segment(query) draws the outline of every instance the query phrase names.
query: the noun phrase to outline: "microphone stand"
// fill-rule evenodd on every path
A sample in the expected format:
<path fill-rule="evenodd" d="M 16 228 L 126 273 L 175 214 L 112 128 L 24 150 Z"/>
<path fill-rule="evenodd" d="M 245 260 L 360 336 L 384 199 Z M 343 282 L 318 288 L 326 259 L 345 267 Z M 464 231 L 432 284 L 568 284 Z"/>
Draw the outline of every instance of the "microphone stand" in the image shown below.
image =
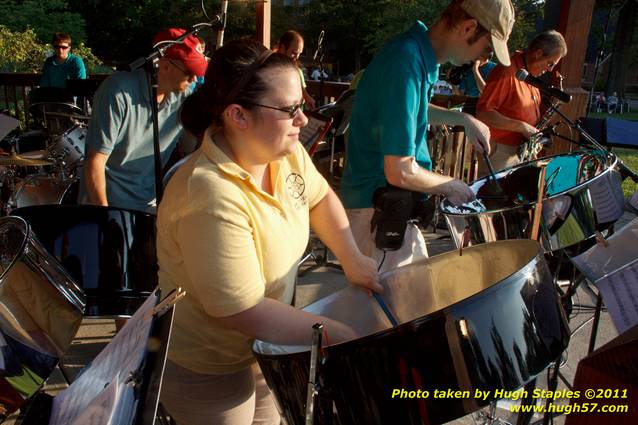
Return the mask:
<path fill-rule="evenodd" d="M 145 57 L 141 57 L 130 63 L 128 67 L 130 72 L 142 68 L 146 69 L 148 76 L 149 89 L 153 127 L 154 168 L 155 178 L 155 184 L 156 204 L 159 204 L 163 195 L 162 170 L 160 146 L 159 133 L 158 110 L 157 98 L 158 94 L 158 79 L 159 61 L 164 55 L 165 51 L 173 45 L 182 43 L 189 35 L 195 35 L 204 28 L 211 27 L 216 27 L 221 24 L 222 18 L 217 14 L 211 22 L 195 24 L 179 37 L 173 40 L 165 40 L 158 43 L 153 47 L 151 53 Z"/>
<path fill-rule="evenodd" d="M 586 143 L 574 140 L 554 132 L 551 134 L 582 147 L 589 147 L 593 146 L 598 149 L 603 150 L 609 150 L 601 144 L 582 127 L 579 120 L 573 121 L 563 113 L 560 109 L 553 105 L 550 105 L 550 110 L 558 114 L 568 125 L 579 133 L 586 141 Z M 621 159 L 617 157 L 620 170 L 630 177 L 634 182 L 638 182 L 638 174 L 629 168 Z"/>
<path fill-rule="evenodd" d="M 319 35 L 317 49 L 315 52 L 314 57 L 315 61 L 318 57 L 319 63 L 320 81 L 319 88 L 319 102 L 318 106 L 323 106 L 323 99 L 324 79 L 323 50 L 323 46 L 324 30 L 322 30 Z"/>
<path fill-rule="evenodd" d="M 229 0 L 223 0 L 221 6 L 221 20 L 220 27 L 218 27 L 218 30 L 216 42 L 215 49 L 219 49 L 223 44 L 224 35 L 224 31 L 226 26 L 227 14 Z"/>

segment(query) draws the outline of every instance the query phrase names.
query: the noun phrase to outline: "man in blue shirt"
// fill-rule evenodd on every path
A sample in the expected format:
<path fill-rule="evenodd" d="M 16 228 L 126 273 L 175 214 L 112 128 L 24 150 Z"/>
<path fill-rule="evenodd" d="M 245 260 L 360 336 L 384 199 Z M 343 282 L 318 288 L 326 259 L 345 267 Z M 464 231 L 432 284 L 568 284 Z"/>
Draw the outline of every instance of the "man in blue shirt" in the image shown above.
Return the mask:
<path fill-rule="evenodd" d="M 487 58 L 478 58 L 464 74 L 458 87 L 461 94 L 470 97 L 479 97 L 486 84 L 486 81 L 491 71 L 497 64 Z"/>
<path fill-rule="evenodd" d="M 341 185 L 343 201 L 347 209 L 353 233 L 362 252 L 383 261 L 383 268 L 388 269 L 411 262 L 414 258 L 426 255 L 425 242 L 418 228 L 413 224 L 408 225 L 401 250 L 383 253 L 375 247 L 371 224 L 373 213 L 373 195 L 375 191 L 388 185 L 420 193 L 441 194 L 457 205 L 472 200 L 474 195 L 465 183 L 431 171 L 432 165 L 426 142 L 428 124 L 463 125 L 468 138 L 480 152 L 489 149 L 489 129 L 470 115 L 427 104 L 432 96 L 434 83 L 438 80 L 440 64 L 448 62 L 458 66 L 494 52 L 499 62 L 509 65 L 507 43 L 514 21 L 514 10 L 510 0 L 453 0 L 430 29 L 419 21 L 408 31 L 387 44 L 374 58 L 366 70 L 357 89 L 351 120 L 345 170 Z"/>
<path fill-rule="evenodd" d="M 86 73 L 85 66 L 81 58 L 71 53 L 70 54 L 71 44 L 71 39 L 70 35 L 59 32 L 54 34 L 51 44 L 52 44 L 55 54 L 45 60 L 43 67 L 40 87 L 55 87 L 66 88 L 66 80 L 71 79 L 86 79 Z"/>
<path fill-rule="evenodd" d="M 164 167 L 182 134 L 182 128 L 178 121 L 178 113 L 182 103 L 191 90 L 191 86 L 198 76 L 204 76 L 208 63 L 200 51 L 198 39 L 191 35 L 180 44 L 175 44 L 168 48 L 159 62 L 158 77 L 158 93 L 156 99 L 150 99 L 147 72 L 143 69 L 130 72 L 117 72 L 102 83 L 95 96 L 93 110 L 86 137 L 87 155 L 83 179 L 80 184 L 80 202 L 138 210 L 154 211 L 155 195 L 153 132 L 151 101 L 157 101 L 161 158 Z M 154 42 L 174 40 L 186 32 L 182 29 L 170 29 L 155 35 Z"/>

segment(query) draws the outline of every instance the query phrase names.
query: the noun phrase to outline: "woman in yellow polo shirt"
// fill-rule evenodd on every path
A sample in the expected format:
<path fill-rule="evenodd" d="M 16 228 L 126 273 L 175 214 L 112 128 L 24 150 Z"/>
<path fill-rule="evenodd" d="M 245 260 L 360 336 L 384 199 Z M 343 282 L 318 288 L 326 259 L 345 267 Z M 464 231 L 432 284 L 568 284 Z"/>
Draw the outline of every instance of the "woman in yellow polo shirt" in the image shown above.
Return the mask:
<path fill-rule="evenodd" d="M 346 340 L 357 336 L 346 325 L 296 309 L 291 306 L 298 263 L 308 241 L 310 225 L 341 262 L 348 281 L 367 290 L 379 290 L 375 261 L 361 254 L 354 241 L 341 203 L 314 166 L 298 140 L 299 130 L 307 123 L 297 69 L 291 58 L 270 51 L 256 41 L 242 40 L 228 43 L 213 54 L 203 87 L 185 101 L 181 115 L 184 127 L 202 138 L 202 144 L 172 176 L 158 210 L 158 234 L 157 245 L 160 286 L 165 293 L 179 286 L 187 291 L 186 297 L 177 305 L 162 393 L 163 404 L 179 425 L 279 423 L 279 417 L 268 389 L 251 353 L 252 339 L 257 338 L 281 344 L 310 344 L 312 324 L 323 322 L 332 341 Z"/>

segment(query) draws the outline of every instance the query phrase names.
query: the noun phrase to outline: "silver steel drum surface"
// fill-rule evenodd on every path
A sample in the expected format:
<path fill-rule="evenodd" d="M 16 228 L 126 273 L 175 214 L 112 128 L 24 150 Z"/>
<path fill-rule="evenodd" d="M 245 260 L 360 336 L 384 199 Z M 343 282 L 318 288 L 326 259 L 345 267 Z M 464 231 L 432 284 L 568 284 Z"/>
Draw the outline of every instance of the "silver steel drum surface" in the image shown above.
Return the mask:
<path fill-rule="evenodd" d="M 5 217 L 0 220 L 0 402 L 8 414 L 21 407 L 29 397 L 35 394 L 54 369 L 60 358 L 68 349 L 81 323 L 85 300 L 83 293 L 54 257 L 47 252 L 31 232 L 27 223 L 19 217 Z"/>
<path fill-rule="evenodd" d="M 614 169 L 618 160 L 611 152 L 590 150 L 558 155 L 524 163 L 496 173 L 497 180 L 505 195 L 502 199 L 489 199 L 499 195 L 492 180 L 488 177 L 476 181 L 469 186 L 477 196 L 477 201 L 457 207 L 444 200 L 440 206 L 457 247 L 461 246 L 462 234 L 467 227 L 471 230 L 473 245 L 507 239 L 530 239 L 533 217 L 538 205 L 538 183 L 541 170 L 540 163 L 547 162 L 545 195 L 543 199 L 540 226 L 540 241 L 545 251 L 549 252 L 568 247 L 592 237 L 596 231 L 605 229 L 623 215 L 624 201 L 620 176 Z"/>
<path fill-rule="evenodd" d="M 78 195 L 71 192 L 77 188 L 77 179 L 73 179 L 61 180 L 53 176 L 46 174 L 34 174 L 28 176 L 21 180 L 16 184 L 16 192 L 14 196 L 14 203 L 16 208 L 28 207 L 29 206 L 54 204 L 73 203 L 73 197 Z"/>
<path fill-rule="evenodd" d="M 354 288 L 346 288 L 308 306 L 304 310 L 344 322 L 357 331 L 360 338 L 325 348 L 326 359 L 318 372 L 322 385 L 316 407 L 316 423 L 367 424 L 399 423 L 404 424 L 442 423 L 467 414 L 490 402 L 496 389 L 515 390 L 545 369 L 568 346 L 569 329 L 546 263 L 538 243 L 530 240 L 510 240 L 470 247 L 460 257 L 457 252 L 446 253 L 386 272 L 379 277 L 384 289 L 383 299 L 400 325 L 393 328 L 374 299 Z M 283 414 L 290 425 L 303 423 L 310 354 L 307 346 L 282 346 L 255 340 L 253 351 Z M 475 390 L 489 391 L 492 396 L 482 401 L 473 397 L 435 399 L 432 392 L 436 390 L 468 391 L 473 395 Z M 394 389 L 430 391 L 429 398 L 414 399 L 391 397 Z"/>

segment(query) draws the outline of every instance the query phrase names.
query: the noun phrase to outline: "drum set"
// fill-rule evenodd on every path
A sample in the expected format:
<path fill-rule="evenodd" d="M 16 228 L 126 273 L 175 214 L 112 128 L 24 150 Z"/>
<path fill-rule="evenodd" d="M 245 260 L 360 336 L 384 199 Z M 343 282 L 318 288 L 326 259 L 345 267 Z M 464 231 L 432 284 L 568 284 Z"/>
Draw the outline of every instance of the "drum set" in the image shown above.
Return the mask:
<path fill-rule="evenodd" d="M 86 122 L 89 117 L 81 114 L 82 110 L 73 103 L 42 101 L 32 103 L 29 108 L 30 114 L 41 122 L 44 128 L 40 130 L 33 130 L 5 138 L 2 143 L 11 153 L 6 156 L 0 156 L 0 207 L 5 216 L 14 209 L 33 205 L 74 203 L 77 199 L 78 179 L 85 153 Z M 39 89 L 35 89 L 34 99 L 42 98 L 37 93 Z"/>

